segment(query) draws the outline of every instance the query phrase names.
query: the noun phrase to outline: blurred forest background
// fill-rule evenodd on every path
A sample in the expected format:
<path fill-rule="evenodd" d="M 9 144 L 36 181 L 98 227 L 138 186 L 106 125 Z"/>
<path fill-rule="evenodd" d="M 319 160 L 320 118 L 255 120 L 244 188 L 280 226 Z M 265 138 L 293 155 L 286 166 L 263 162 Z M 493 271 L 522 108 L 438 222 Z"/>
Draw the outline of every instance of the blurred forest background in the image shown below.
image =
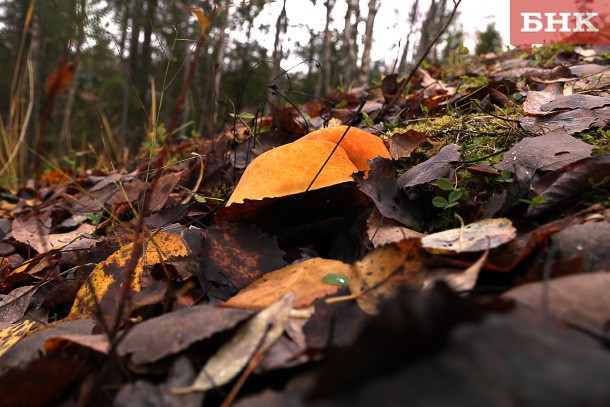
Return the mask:
<path fill-rule="evenodd" d="M 233 114 L 265 108 L 271 90 L 286 97 L 279 102 L 305 103 L 333 92 L 347 91 L 356 86 L 378 86 L 383 74 L 407 75 L 410 66 L 428 46 L 451 12 L 454 0 L 392 2 L 392 7 L 405 8 L 408 21 L 400 22 L 401 31 L 388 40 L 399 45 L 393 64 L 372 60 L 373 28 L 381 0 L 312 0 L 302 3 L 323 4 L 326 11 L 323 30 L 302 27 L 309 34 L 293 49 L 286 49 L 283 39 L 291 22 L 286 12 L 286 0 L 275 0 L 284 6 L 273 22 L 257 23 L 257 18 L 272 2 L 259 0 L 240 1 L 216 0 L 191 4 L 159 0 L 2 0 L 0 4 L 0 80 L 1 181 L 12 183 L 21 174 L 33 174 L 31 163 L 41 131 L 45 134 L 42 147 L 44 159 L 56 166 L 92 165 L 101 162 L 122 164 L 150 141 L 153 134 L 161 139 L 187 79 L 200 29 L 188 6 L 199 7 L 210 17 L 215 6 L 220 11 L 213 16 L 208 37 L 201 50 L 195 75 L 190 85 L 178 127 L 180 137 L 209 137 L 218 133 Z M 426 64 L 440 64 L 464 57 L 463 34 L 457 18 L 428 56 Z M 479 41 L 471 53 L 481 54 L 499 50 L 503 42 L 492 24 L 479 33 Z M 71 73 L 69 82 L 55 96 L 49 109 L 48 77 L 61 66 Z M 343 21 L 332 21 L 332 11 L 341 3 L 347 6 Z M 273 35 L 273 43 L 261 44 L 259 32 Z M 303 63 L 285 73 L 293 64 L 295 60 Z"/>

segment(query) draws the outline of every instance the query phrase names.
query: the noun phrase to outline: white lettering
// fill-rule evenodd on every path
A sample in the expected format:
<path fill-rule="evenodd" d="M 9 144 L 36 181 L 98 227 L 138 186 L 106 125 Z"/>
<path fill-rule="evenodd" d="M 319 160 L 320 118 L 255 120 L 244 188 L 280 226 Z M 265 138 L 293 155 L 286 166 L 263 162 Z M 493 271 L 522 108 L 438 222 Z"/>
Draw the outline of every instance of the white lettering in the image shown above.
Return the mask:
<path fill-rule="evenodd" d="M 569 23 L 569 18 L 572 14 L 570 13 L 544 13 L 547 19 L 547 26 L 544 31 L 547 32 L 554 32 L 558 31 L 553 27 L 558 24 L 561 24 L 560 32 L 570 32 Z M 554 17 L 559 14 L 560 18 L 556 20 Z"/>
<path fill-rule="evenodd" d="M 521 32 L 538 32 L 542 30 L 543 26 L 541 19 L 541 13 L 520 13 L 523 18 L 523 27 L 521 28 Z"/>
<path fill-rule="evenodd" d="M 597 32 L 600 30 L 594 26 L 590 21 L 591 18 L 596 17 L 599 13 L 586 13 L 586 18 L 582 17 L 585 17 L 585 13 L 574 13 L 576 20 L 576 27 L 573 31 L 580 32 L 586 31 L 591 32 Z M 582 26 L 586 26 L 586 30 L 584 27 Z"/>

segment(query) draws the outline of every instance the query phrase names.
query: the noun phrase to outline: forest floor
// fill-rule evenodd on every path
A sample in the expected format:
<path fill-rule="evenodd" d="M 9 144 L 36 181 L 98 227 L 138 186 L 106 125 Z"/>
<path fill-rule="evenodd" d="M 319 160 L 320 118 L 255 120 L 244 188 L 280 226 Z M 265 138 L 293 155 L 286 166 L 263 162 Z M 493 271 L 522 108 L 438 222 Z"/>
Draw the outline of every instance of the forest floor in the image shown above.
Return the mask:
<path fill-rule="evenodd" d="M 591 49 L 546 47 L 528 56 L 516 50 L 447 67 L 420 69 L 404 92 L 399 75 L 388 75 L 376 87 L 335 93 L 303 106 L 274 107 L 269 117 L 257 118 L 249 112 L 235 112 L 233 125 L 213 139 L 171 140 L 135 169 L 91 170 L 78 174 L 56 168 L 17 192 L 5 191 L 1 194 L 0 245 L 0 399 L 3 406 L 84 405 L 151 406 L 426 405 L 610 405 L 610 251 L 610 58 Z M 300 150 L 296 157 L 276 156 L 268 168 L 250 177 L 264 193 L 226 205 L 232 191 L 251 161 L 322 127 L 344 123 L 363 129 L 383 141 L 388 155 L 369 160 L 367 173 L 305 189 L 278 191 L 275 187 L 290 177 L 311 173 L 298 159 L 318 152 Z"/>

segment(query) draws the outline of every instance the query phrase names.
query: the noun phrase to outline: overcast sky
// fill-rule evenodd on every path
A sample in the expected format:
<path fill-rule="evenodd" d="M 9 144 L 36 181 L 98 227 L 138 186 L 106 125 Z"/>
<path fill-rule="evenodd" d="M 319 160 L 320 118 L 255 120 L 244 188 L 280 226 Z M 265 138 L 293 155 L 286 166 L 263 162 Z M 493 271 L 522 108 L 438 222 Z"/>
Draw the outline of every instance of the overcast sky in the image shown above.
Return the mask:
<path fill-rule="evenodd" d="M 384 60 L 389 67 L 398 56 L 398 41 L 405 39 L 409 29 L 406 22 L 408 13 L 412 4 L 412 0 L 381 0 L 381 5 L 375 21 L 374 43 L 371 57 L 375 60 Z M 459 7 L 460 15 L 459 20 L 463 27 L 465 34 L 465 44 L 473 52 L 477 31 L 484 31 L 489 23 L 495 22 L 496 28 L 501 34 L 506 45 L 509 40 L 509 0 L 463 0 Z M 322 0 L 317 0 L 315 7 L 312 1 L 302 0 L 287 0 L 287 14 L 289 25 L 285 47 L 289 50 L 295 49 L 295 41 L 306 42 L 309 36 L 303 26 L 308 26 L 318 31 L 323 31 L 324 27 L 325 9 Z M 274 25 L 283 5 L 281 1 L 277 0 L 268 5 L 259 17 L 257 22 Z M 337 0 L 333 15 L 335 26 L 341 30 L 343 26 L 343 20 L 346 10 L 345 0 Z M 273 49 L 274 29 L 269 34 L 260 36 L 261 41 L 269 50 Z M 367 15 L 367 0 L 360 0 L 362 17 Z M 426 0 L 420 0 L 420 9 L 422 13 L 426 11 L 430 2 Z M 453 1 L 448 0 L 448 6 L 453 7 Z"/>

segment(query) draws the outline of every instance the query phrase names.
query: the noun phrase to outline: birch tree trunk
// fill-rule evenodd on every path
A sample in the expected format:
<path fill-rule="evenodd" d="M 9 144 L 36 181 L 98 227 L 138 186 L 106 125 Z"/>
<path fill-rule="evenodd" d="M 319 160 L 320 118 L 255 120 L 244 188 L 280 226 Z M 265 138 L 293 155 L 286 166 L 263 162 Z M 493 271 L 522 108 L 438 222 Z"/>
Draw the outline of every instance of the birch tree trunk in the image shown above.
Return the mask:
<path fill-rule="evenodd" d="M 407 67 L 408 56 L 410 49 L 411 42 L 411 38 L 415 31 L 415 27 L 419 10 L 419 0 L 415 0 L 413 4 L 409 13 L 407 23 L 409 27 L 409 31 L 407 35 L 404 47 L 402 52 L 400 61 L 398 67 L 398 73 L 400 74 L 405 72 Z"/>
<path fill-rule="evenodd" d="M 223 67 L 225 52 L 225 42 L 226 36 L 225 32 L 228 27 L 229 20 L 226 12 L 221 14 L 222 21 L 218 39 L 216 46 L 216 56 L 214 64 L 213 84 L 212 105 L 212 116 L 209 121 L 208 133 L 212 136 L 216 133 L 217 129 L 218 102 L 218 97 L 220 93 L 220 89 L 223 71 Z"/>
<path fill-rule="evenodd" d="M 369 0 L 368 7 L 368 13 L 365 27 L 363 52 L 362 54 L 359 75 L 358 81 L 360 85 L 367 85 L 370 80 L 371 62 L 371 53 L 373 38 L 373 31 L 375 18 L 380 5 L 380 0 Z"/>
<path fill-rule="evenodd" d="M 286 0 L 283 0 L 283 6 L 276 22 L 276 29 L 274 43 L 274 48 L 272 56 L 272 62 L 271 81 L 279 91 L 279 80 L 282 75 L 281 66 L 281 62 L 283 58 L 283 52 L 281 40 L 286 31 L 287 27 L 286 4 Z M 279 105 L 281 101 L 279 95 L 273 99 L 273 104 Z"/>
<path fill-rule="evenodd" d="M 121 121 L 119 136 L 119 148 L 125 148 L 130 146 L 128 139 L 128 123 L 130 112 L 130 97 L 132 89 L 132 77 L 136 70 L 138 51 L 140 27 L 140 15 L 142 3 L 141 0 L 135 0 L 131 18 L 131 24 L 132 28 L 131 32 L 129 50 L 129 56 L 125 64 L 125 74 L 123 88 L 123 95 Z"/>
<path fill-rule="evenodd" d="M 343 56 L 342 60 L 343 74 L 343 85 L 346 90 L 349 88 L 354 78 L 355 71 L 354 67 L 357 60 L 356 49 L 354 39 L 354 35 L 357 35 L 358 11 L 358 0 L 347 0 L 347 9 L 345 17 L 345 22 L 343 34 L 343 39 L 342 52 Z"/>
<path fill-rule="evenodd" d="M 60 134 L 59 149 L 60 153 L 64 155 L 68 153 L 72 150 L 70 126 L 73 110 L 79 84 L 80 70 L 78 64 L 73 74 L 68 90 L 68 95 L 63 114 L 62 122 L 62 126 Z M 77 25 L 78 32 L 75 47 L 75 60 L 78 61 L 85 36 L 84 28 L 85 24 L 87 10 L 86 9 L 86 0 L 81 0 L 79 6 L 79 18 L 80 22 Z"/>
<path fill-rule="evenodd" d="M 331 18 L 331 14 L 335 4 L 335 0 L 327 0 L 324 4 L 326 8 L 326 16 L 324 34 L 321 55 L 321 75 L 316 85 L 315 92 L 316 97 L 322 96 L 322 92 L 327 93 L 330 87 L 332 70 L 331 63 L 331 49 L 330 49 L 332 33 L 330 29 Z"/>

